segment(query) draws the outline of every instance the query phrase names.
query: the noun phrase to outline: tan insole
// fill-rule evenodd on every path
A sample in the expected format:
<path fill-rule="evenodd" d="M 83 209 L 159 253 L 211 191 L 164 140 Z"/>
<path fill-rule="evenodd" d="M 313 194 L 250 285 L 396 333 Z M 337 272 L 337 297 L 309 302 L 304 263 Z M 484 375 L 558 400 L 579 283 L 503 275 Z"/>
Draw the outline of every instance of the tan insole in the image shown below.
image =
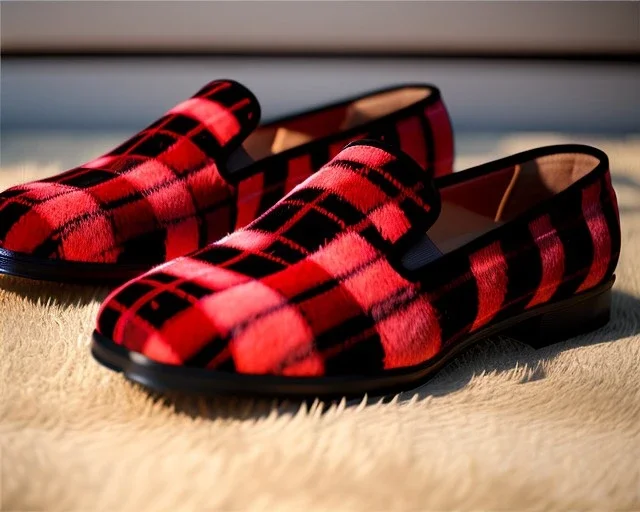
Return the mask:
<path fill-rule="evenodd" d="M 445 254 L 459 248 L 486 233 L 508 222 L 537 204 L 544 201 L 563 190 L 595 168 L 599 162 L 596 156 L 566 153 L 555 155 L 544 156 L 503 170 L 511 172 L 508 183 L 499 185 L 497 181 L 487 182 L 486 176 L 457 184 L 456 187 L 469 187 L 465 194 L 457 194 L 457 200 L 466 204 L 468 209 L 453 201 L 453 187 L 442 191 L 442 204 L 440 216 L 427 233 L 427 238 L 411 249 L 411 264 L 419 266 L 429 261 L 428 257 L 431 253 L 428 245 L 435 245 L 441 254 Z M 473 207 L 483 210 L 484 214 L 473 211 Z M 488 191 L 486 186 L 493 187 Z"/>
<path fill-rule="evenodd" d="M 286 150 L 312 141 L 314 138 L 311 134 L 292 130 L 282 127 L 277 130 L 270 150 L 274 154 L 281 152 Z"/>
<path fill-rule="evenodd" d="M 316 122 L 313 118 L 320 117 L 326 120 L 327 114 L 331 118 L 331 109 L 308 115 L 308 119 L 301 124 L 299 120 L 287 123 L 282 126 L 266 126 L 258 129 L 246 139 L 243 145 L 246 152 L 255 160 L 290 149 L 335 132 L 345 131 L 409 106 L 430 95 L 432 91 L 428 88 L 416 87 L 407 87 L 379 93 L 356 100 L 345 109 L 345 106 L 334 107 L 334 111 L 339 118 L 328 121 Z M 344 110 L 344 114 L 339 113 Z"/>
<path fill-rule="evenodd" d="M 492 218 L 475 213 L 461 206 L 448 202 L 443 202 L 440 217 L 429 230 L 427 234 L 432 241 L 442 253 L 446 253 L 458 248 L 485 233 L 503 224 L 503 222 L 496 221 Z"/>

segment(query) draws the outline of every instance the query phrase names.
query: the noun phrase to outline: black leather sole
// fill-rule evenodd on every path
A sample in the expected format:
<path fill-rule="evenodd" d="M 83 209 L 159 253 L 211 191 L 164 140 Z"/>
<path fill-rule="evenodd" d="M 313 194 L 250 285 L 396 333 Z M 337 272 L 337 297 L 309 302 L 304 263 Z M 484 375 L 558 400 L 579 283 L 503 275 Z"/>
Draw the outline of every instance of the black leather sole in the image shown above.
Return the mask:
<path fill-rule="evenodd" d="M 444 349 L 437 357 L 420 365 L 385 371 L 375 375 L 356 375 L 313 377 L 286 377 L 270 375 L 251 375 L 219 372 L 200 368 L 190 368 L 157 363 L 138 353 L 132 352 L 94 331 L 91 349 L 92 354 L 97 361 L 113 370 L 121 372 L 129 379 L 157 391 L 179 391 L 206 394 L 225 394 L 308 398 L 319 397 L 358 396 L 366 393 L 377 395 L 401 391 L 416 387 L 425 381 L 463 350 L 482 339 L 499 334 L 509 336 L 539 348 L 594 330 L 608 323 L 610 316 L 612 278 L 609 282 L 566 300 L 533 308 L 519 315 L 487 327 L 474 333 Z"/>
<path fill-rule="evenodd" d="M 0 248 L 0 274 L 6 274 L 36 280 L 89 284 L 119 284 L 135 277 L 150 269 L 149 265 L 124 265 L 101 263 L 95 263 L 75 262 L 37 258 L 30 255 L 18 253 Z"/>

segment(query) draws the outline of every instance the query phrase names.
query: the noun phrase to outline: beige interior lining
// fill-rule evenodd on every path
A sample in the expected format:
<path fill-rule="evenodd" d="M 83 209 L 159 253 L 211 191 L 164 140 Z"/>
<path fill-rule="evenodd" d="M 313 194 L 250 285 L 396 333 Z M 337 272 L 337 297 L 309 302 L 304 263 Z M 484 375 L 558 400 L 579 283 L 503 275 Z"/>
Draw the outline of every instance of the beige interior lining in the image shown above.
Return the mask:
<path fill-rule="evenodd" d="M 467 243 L 481 235 L 505 223 L 546 199 L 562 191 L 596 168 L 599 162 L 596 157 L 584 154 L 560 154 L 542 157 L 515 166 L 511 171 L 511 178 L 506 185 L 502 194 L 498 194 L 499 200 L 491 207 L 495 209 L 495 215 L 479 214 L 477 206 L 447 199 L 446 189 L 442 190 L 442 210 L 441 215 L 429 231 L 429 237 L 443 253 L 449 252 Z M 490 194 L 483 194 L 482 185 L 479 178 L 455 185 L 458 187 L 470 187 L 478 189 L 466 197 L 477 197 L 481 201 Z"/>
<path fill-rule="evenodd" d="M 363 98 L 354 102 L 347 108 L 344 120 L 340 126 L 341 131 L 347 130 L 392 113 L 424 99 L 431 94 L 431 90 L 422 88 L 405 88 L 403 89 L 377 94 Z"/>
<path fill-rule="evenodd" d="M 315 139 L 356 127 L 404 108 L 426 98 L 432 94 L 432 90 L 428 88 L 414 87 L 409 87 L 380 93 L 357 100 L 346 106 L 344 105 L 326 109 L 279 125 L 260 128 L 250 135 L 243 145 L 244 149 L 254 160 L 261 159 L 311 141 Z"/>
<path fill-rule="evenodd" d="M 485 216 L 478 214 L 459 205 L 449 202 L 443 202 L 441 213 L 438 219 L 428 232 L 429 237 L 442 253 L 447 253 L 467 243 L 481 235 L 504 223 Z"/>

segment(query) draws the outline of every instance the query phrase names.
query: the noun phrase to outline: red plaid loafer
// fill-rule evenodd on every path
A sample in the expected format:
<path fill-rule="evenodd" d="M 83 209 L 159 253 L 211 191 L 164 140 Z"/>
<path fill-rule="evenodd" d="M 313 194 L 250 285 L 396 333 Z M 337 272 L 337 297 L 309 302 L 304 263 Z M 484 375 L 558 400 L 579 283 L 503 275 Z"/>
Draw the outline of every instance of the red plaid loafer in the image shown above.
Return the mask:
<path fill-rule="evenodd" d="M 165 116 L 114 150 L 84 165 L 51 178 L 16 186 L 0 194 L 0 272 L 46 280 L 123 280 L 139 274 L 153 266 L 198 249 L 251 222 L 336 154 L 347 142 L 365 137 L 388 140 L 410 154 L 420 165 L 441 176 L 452 170 L 453 144 L 450 121 L 438 90 L 430 85 L 396 86 L 259 126 L 260 108 L 255 96 L 238 82 L 223 80 L 210 83 L 190 99 L 174 107 Z"/>
<path fill-rule="evenodd" d="M 620 248 L 619 218 L 606 155 L 597 149 L 578 145 L 551 146 L 522 153 L 436 180 L 408 157 L 381 142 L 361 141 L 348 145 L 338 156 L 253 222 L 203 250 L 161 266 L 116 290 L 102 305 L 92 346 L 94 358 L 133 380 L 157 389 L 288 395 L 322 395 L 375 393 L 415 386 L 463 348 L 492 334 L 508 333 L 534 345 L 546 345 L 604 325 L 609 319 L 610 293 Z"/>

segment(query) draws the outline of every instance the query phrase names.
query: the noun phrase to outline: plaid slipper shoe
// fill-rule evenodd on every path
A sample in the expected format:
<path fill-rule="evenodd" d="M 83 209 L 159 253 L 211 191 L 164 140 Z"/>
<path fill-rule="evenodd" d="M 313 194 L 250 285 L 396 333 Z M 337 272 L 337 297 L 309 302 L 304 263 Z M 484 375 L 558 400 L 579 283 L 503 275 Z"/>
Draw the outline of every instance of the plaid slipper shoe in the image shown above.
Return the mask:
<path fill-rule="evenodd" d="M 194 251 L 251 222 L 340 151 L 347 142 L 363 138 L 385 139 L 409 153 L 422 166 L 441 176 L 452 171 L 453 145 L 451 123 L 437 88 L 427 85 L 407 85 L 393 87 L 259 126 L 260 108 L 255 95 L 237 82 L 224 80 L 211 82 L 190 99 L 171 109 L 165 116 L 111 152 L 84 165 L 51 178 L 16 186 L 0 194 L 0 272 L 38 279 L 82 281 L 124 281 L 161 263 Z"/>
<path fill-rule="evenodd" d="M 128 378 L 158 390 L 314 396 L 389 392 L 417 385 L 462 349 L 487 336 L 504 333 L 541 347 L 602 326 L 609 320 L 610 293 L 620 248 L 619 216 L 605 153 L 580 145 L 551 146 L 522 153 L 436 180 L 408 157 L 379 141 L 355 142 L 252 223 L 195 254 L 167 263 L 119 288 L 107 298 L 100 311 L 92 346 L 93 356 L 104 365 L 123 372 Z"/>

